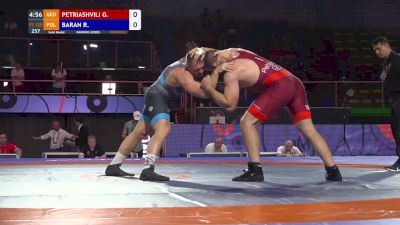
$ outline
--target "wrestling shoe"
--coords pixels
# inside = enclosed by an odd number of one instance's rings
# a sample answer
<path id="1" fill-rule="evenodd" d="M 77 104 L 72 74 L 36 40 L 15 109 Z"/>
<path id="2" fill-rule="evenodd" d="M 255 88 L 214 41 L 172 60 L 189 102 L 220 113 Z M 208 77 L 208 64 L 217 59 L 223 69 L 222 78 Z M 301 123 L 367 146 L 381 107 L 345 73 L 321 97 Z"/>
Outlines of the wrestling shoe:
<path id="1" fill-rule="evenodd" d="M 244 170 L 244 172 L 242 175 L 232 178 L 232 181 L 249 182 L 265 181 L 264 180 L 264 178 L 262 168 L 259 162 L 248 162 L 248 169 L 246 170 Z"/>
<path id="2" fill-rule="evenodd" d="M 121 164 L 116 164 L 112 165 L 108 165 L 105 172 L 106 176 L 134 176 L 134 174 L 130 173 L 128 173 L 124 171 L 121 169 L 120 168 Z"/>
<path id="3" fill-rule="evenodd" d="M 400 164 L 397 162 L 393 163 L 395 164 L 388 166 L 386 166 L 383 168 L 389 171 L 400 171 Z"/>
<path id="4" fill-rule="evenodd" d="M 335 165 L 329 167 L 325 167 L 326 173 L 325 177 L 327 181 L 342 181 L 342 177 L 338 167 Z"/>
<path id="5" fill-rule="evenodd" d="M 169 177 L 163 176 L 158 174 L 154 172 L 154 165 L 152 165 L 148 168 L 143 169 L 140 175 L 140 180 L 147 181 L 169 181 L 170 179 Z"/>

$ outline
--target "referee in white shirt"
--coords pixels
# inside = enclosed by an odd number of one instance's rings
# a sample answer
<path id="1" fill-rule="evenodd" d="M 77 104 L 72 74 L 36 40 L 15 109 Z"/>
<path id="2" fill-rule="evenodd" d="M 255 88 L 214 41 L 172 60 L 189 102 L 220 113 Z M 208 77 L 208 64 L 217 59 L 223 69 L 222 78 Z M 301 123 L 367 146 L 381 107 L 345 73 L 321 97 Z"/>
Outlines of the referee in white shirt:
<path id="1" fill-rule="evenodd" d="M 52 124 L 52 130 L 51 130 L 47 133 L 38 137 L 33 136 L 31 137 L 35 140 L 44 140 L 51 139 L 50 144 L 50 151 L 63 151 L 64 143 L 67 140 L 75 141 L 75 136 L 62 129 L 60 126 L 60 122 L 58 121 L 53 121 Z"/>

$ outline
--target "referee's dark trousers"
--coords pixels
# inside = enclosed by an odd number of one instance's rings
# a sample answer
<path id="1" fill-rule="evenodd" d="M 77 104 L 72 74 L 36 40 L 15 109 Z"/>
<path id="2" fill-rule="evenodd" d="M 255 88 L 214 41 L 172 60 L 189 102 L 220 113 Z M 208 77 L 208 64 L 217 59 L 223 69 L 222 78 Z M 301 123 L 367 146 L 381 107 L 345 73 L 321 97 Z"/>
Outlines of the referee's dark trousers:
<path id="1" fill-rule="evenodd" d="M 391 110 L 391 127 L 392 131 L 396 144 L 396 151 L 397 155 L 399 158 L 397 162 L 400 163 L 400 97 L 397 97 L 395 101 L 392 105 Z"/>

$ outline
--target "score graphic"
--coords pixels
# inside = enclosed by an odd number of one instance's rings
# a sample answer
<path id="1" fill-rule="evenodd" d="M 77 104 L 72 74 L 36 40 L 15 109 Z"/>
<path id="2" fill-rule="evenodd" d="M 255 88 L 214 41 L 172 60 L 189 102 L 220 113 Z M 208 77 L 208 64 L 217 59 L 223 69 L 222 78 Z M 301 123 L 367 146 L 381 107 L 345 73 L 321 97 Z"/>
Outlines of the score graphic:
<path id="1" fill-rule="evenodd" d="M 61 9 L 44 9 L 42 10 L 29 10 L 28 15 L 28 30 L 29 34 L 125 34 L 132 30 L 141 30 L 141 10 L 134 9 L 118 10 L 83 10 Z"/>

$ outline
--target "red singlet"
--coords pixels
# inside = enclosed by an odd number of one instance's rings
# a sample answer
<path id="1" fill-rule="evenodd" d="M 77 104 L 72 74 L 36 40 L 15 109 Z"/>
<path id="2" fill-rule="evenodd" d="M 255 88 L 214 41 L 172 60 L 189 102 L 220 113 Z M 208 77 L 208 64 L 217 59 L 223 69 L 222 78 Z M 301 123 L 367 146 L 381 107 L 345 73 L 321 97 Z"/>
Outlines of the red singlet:
<path id="1" fill-rule="evenodd" d="M 284 68 L 264 58 L 252 53 L 245 51 L 237 51 L 240 55 L 234 59 L 247 59 L 252 61 L 258 65 L 260 71 L 258 80 L 255 85 L 250 88 L 262 92 L 249 107 L 247 111 L 252 115 L 261 121 L 265 122 L 266 121 L 277 114 L 283 107 L 287 106 L 292 116 L 293 123 L 295 123 L 305 119 L 311 119 L 311 114 L 310 109 L 308 104 L 305 89 L 303 83 L 291 73 Z"/>

